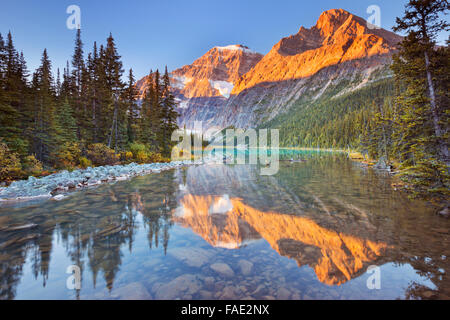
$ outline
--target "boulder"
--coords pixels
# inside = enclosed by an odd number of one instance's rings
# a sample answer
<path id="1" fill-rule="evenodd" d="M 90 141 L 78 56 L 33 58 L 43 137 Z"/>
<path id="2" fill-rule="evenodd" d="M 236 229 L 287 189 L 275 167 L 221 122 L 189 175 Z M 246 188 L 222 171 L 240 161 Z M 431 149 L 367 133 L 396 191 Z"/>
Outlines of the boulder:
<path id="1" fill-rule="evenodd" d="M 211 265 L 210 268 L 219 274 L 226 277 L 232 277 L 234 276 L 234 272 L 227 264 L 223 263 L 215 263 Z"/>
<path id="2" fill-rule="evenodd" d="M 198 292 L 201 288 L 200 283 L 198 279 L 195 275 L 189 274 L 184 275 L 180 276 L 166 284 L 161 285 L 154 288 L 155 292 L 156 299 L 161 300 L 171 300 L 182 297 L 186 295 L 192 295 Z"/>
<path id="3" fill-rule="evenodd" d="M 450 209 L 448 206 L 442 209 L 438 212 L 438 215 L 442 217 L 449 218 L 450 216 Z"/>
<path id="4" fill-rule="evenodd" d="M 240 260 L 238 263 L 238 267 L 239 267 L 242 274 L 246 276 L 250 274 L 252 270 L 254 264 L 247 260 Z"/>
<path id="5" fill-rule="evenodd" d="M 123 300 L 150 300 L 153 298 L 152 297 L 147 290 L 142 284 L 138 282 L 134 282 L 122 287 L 117 288 L 112 291 L 111 295 L 114 296 L 118 297 L 118 299 Z"/>
<path id="6" fill-rule="evenodd" d="M 208 262 L 211 258 L 213 256 L 212 252 L 204 249 L 198 248 L 178 248 L 169 250 L 168 255 L 169 255 L 191 267 L 195 267 L 197 268 L 202 266 Z"/>

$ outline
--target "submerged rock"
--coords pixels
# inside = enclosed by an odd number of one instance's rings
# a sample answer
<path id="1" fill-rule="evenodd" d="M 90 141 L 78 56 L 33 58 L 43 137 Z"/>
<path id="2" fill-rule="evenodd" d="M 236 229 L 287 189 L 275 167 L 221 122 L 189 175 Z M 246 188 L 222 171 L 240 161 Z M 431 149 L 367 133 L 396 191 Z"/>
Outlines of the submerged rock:
<path id="1" fill-rule="evenodd" d="M 184 275 L 180 276 L 166 284 L 154 287 L 156 299 L 161 300 L 170 300 L 182 297 L 186 295 L 192 295 L 198 292 L 201 288 L 200 283 L 198 279 L 195 275 L 189 274 Z"/>
<path id="2" fill-rule="evenodd" d="M 246 276 L 250 274 L 252 270 L 254 264 L 246 260 L 240 260 L 238 263 L 238 265 L 240 269 L 242 274 Z"/>
<path id="3" fill-rule="evenodd" d="M 438 212 L 438 215 L 442 217 L 449 218 L 450 218 L 450 209 L 448 206 Z"/>
<path id="4" fill-rule="evenodd" d="M 277 292 L 277 299 L 280 300 L 288 300 L 290 298 L 291 292 L 285 288 L 279 288 Z"/>
<path id="5" fill-rule="evenodd" d="M 112 291 L 111 296 L 114 296 L 122 300 L 151 300 L 152 296 L 148 293 L 147 289 L 140 283 L 139 282 L 135 282 L 127 285 L 126 286 L 115 289 Z"/>
<path id="6" fill-rule="evenodd" d="M 234 272 L 227 264 L 223 263 L 215 263 L 211 265 L 210 268 L 219 274 L 226 277 L 232 277 L 234 276 Z"/>
<path id="7" fill-rule="evenodd" d="M 184 248 L 176 248 L 168 252 L 169 255 L 191 267 L 201 267 L 209 261 L 213 254 L 209 251 L 204 249 L 198 248 L 192 248 L 188 249 Z"/>

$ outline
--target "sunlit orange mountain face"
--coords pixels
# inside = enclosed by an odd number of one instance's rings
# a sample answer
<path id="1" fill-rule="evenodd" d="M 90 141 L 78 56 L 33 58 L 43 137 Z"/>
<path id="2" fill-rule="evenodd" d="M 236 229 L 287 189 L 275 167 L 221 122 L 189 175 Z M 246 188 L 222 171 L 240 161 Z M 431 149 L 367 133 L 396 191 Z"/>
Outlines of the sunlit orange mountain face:
<path id="1" fill-rule="evenodd" d="M 236 198 L 209 196 L 198 196 L 189 194 L 180 199 L 181 207 L 176 211 L 175 220 L 182 225 L 190 228 L 213 246 L 236 249 L 250 241 L 262 238 L 266 240 L 279 254 L 296 260 L 299 266 L 308 265 L 314 269 L 319 281 L 329 285 L 340 285 L 352 279 L 381 257 L 389 247 L 387 243 L 374 241 L 361 237 L 351 235 L 320 226 L 317 222 L 307 217 L 273 212 L 265 212 L 245 204 L 242 199 Z"/>
<path id="2" fill-rule="evenodd" d="M 259 125 L 287 110 L 300 99 L 314 101 L 340 85 L 337 95 L 358 89 L 382 77 L 386 77 L 388 72 L 386 67 L 401 37 L 383 29 L 374 29 L 363 19 L 341 9 L 334 9 L 325 12 L 320 16 L 315 26 L 308 29 L 301 26 L 297 34 L 282 39 L 264 56 L 242 45 L 233 45 L 213 48 L 191 64 L 171 72 L 172 83 L 179 105 L 179 125 L 192 129 L 195 121 L 202 121 L 204 127 L 216 126 L 225 127 L 232 125 L 236 127 L 246 128 Z M 137 85 L 142 96 L 146 90 L 147 78 L 142 78 Z"/>

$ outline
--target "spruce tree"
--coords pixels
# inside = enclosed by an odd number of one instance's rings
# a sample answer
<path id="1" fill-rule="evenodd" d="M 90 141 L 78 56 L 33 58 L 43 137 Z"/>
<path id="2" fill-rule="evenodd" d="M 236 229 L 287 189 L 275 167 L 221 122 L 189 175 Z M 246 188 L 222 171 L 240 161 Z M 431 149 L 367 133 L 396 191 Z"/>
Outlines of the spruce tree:
<path id="1" fill-rule="evenodd" d="M 395 56 L 392 67 L 394 71 L 398 88 L 396 129 L 394 133 L 395 150 L 402 162 L 403 175 L 415 195 L 428 198 L 434 196 L 444 198 L 449 195 L 449 170 L 450 160 L 448 150 L 448 132 L 449 124 L 448 101 L 448 75 L 443 75 L 441 68 L 448 72 L 449 55 L 448 48 L 436 49 L 436 38 L 439 32 L 448 29 L 449 25 L 439 18 L 440 14 L 447 12 L 449 8 L 448 1 L 410 0 L 406 7 L 404 18 L 397 18 L 397 25 L 393 30 L 409 32 L 402 42 L 399 54 Z"/>
<path id="2" fill-rule="evenodd" d="M 34 92 L 35 100 L 34 121 L 35 125 L 33 129 L 33 141 L 32 152 L 36 155 L 37 159 L 46 163 L 51 163 L 52 156 L 57 150 L 59 145 L 58 126 L 55 114 L 55 93 L 53 85 L 53 79 L 51 69 L 51 65 L 46 48 L 41 59 L 41 64 L 35 73 L 34 78 Z"/>
<path id="3" fill-rule="evenodd" d="M 65 143 L 70 142 L 68 143 L 77 142 L 77 127 L 75 118 L 73 116 L 73 112 L 71 107 L 67 98 L 60 102 L 56 117 L 57 119 L 57 124 L 59 129 L 58 132 L 60 142 Z"/>
<path id="4" fill-rule="evenodd" d="M 176 106 L 175 98 L 171 90 L 170 79 L 168 71 L 166 65 L 165 72 L 163 78 L 161 109 L 162 117 L 162 136 L 163 144 L 162 148 L 164 155 L 168 156 L 171 152 L 171 150 L 173 143 L 171 140 L 171 135 L 178 127 L 176 122 L 178 115 L 175 108 Z"/>
<path id="5" fill-rule="evenodd" d="M 20 57 L 14 46 L 11 33 L 9 32 L 7 37 L 7 41 L 2 50 L 3 70 L 3 92 L 0 103 L 0 135 L 12 151 L 25 155 L 27 151 L 27 143 L 23 136 L 23 131 L 21 128 L 20 120 L 22 119 L 22 112 L 24 108 L 24 96 L 26 88 L 26 66 L 24 66 L 23 55 Z"/>
<path id="6" fill-rule="evenodd" d="M 438 150 L 440 160 L 444 161 L 449 167 L 450 163 L 450 157 L 447 144 L 445 115 L 447 109 L 447 105 L 440 104 L 439 90 L 435 81 L 436 63 L 433 63 L 436 57 L 436 38 L 441 31 L 449 30 L 449 25 L 446 21 L 441 19 L 440 15 L 447 12 L 450 8 L 450 3 L 446 0 L 410 0 L 406 7 L 404 17 L 396 19 L 396 25 L 393 31 L 405 31 L 409 33 L 401 45 L 402 49 L 394 67 L 398 77 L 405 77 L 406 82 L 413 82 L 413 79 L 406 79 L 411 76 L 411 70 L 403 69 L 414 65 L 414 69 L 420 78 L 425 78 L 426 95 L 428 99 L 429 109 L 429 114 L 435 137 L 436 146 Z M 406 59 L 407 63 L 402 63 L 399 59 Z"/>
<path id="7" fill-rule="evenodd" d="M 112 102 L 112 115 L 111 126 L 108 138 L 108 147 L 113 147 L 117 150 L 122 143 L 124 129 L 122 120 L 126 118 L 126 112 L 120 99 L 124 85 L 121 79 L 123 72 L 122 65 L 114 40 L 111 33 L 107 40 L 107 45 L 104 54 L 105 71 L 107 84 L 111 94 Z"/>
<path id="8" fill-rule="evenodd" d="M 124 101 L 127 106 L 127 131 L 128 141 L 132 143 L 137 139 L 137 135 L 138 127 L 137 129 L 138 110 L 136 101 L 138 96 L 138 93 L 135 85 L 135 81 L 132 68 L 131 70 L 130 68 L 128 78 L 128 83 L 126 88 L 124 92 Z"/>

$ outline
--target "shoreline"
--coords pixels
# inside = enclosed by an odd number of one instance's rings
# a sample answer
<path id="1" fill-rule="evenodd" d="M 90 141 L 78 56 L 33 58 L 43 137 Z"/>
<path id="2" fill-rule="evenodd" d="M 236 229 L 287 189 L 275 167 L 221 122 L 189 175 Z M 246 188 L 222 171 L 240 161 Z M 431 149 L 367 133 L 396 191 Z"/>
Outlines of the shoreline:
<path id="1" fill-rule="evenodd" d="M 127 165 L 123 165 L 92 167 L 85 169 L 78 169 L 71 172 L 64 170 L 44 177 L 38 178 L 31 176 L 26 180 L 20 180 L 14 181 L 7 187 L 0 187 L 0 204 L 10 204 L 30 201 L 42 199 L 46 199 L 58 201 L 64 199 L 67 193 L 112 182 L 123 181 L 129 180 L 135 177 L 142 176 L 150 174 L 193 165 L 197 165 L 205 163 L 204 161 L 173 161 L 175 162 L 163 163 L 140 164 L 132 163 Z"/>

